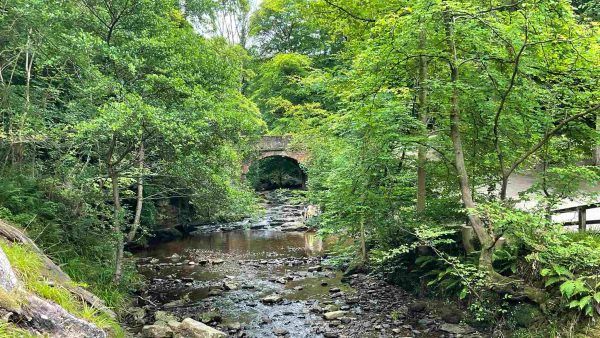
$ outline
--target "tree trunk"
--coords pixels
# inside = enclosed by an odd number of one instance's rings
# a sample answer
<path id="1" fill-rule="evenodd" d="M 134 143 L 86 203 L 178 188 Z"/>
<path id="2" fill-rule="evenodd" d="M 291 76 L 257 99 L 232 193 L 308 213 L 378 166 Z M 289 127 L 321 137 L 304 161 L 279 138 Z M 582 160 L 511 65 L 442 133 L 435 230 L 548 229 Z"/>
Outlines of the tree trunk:
<path id="1" fill-rule="evenodd" d="M 117 242 L 116 252 L 115 259 L 115 267 L 114 282 L 119 283 L 121 279 L 122 273 L 122 265 L 124 245 L 123 240 L 123 235 L 121 227 L 121 222 L 122 212 L 118 182 L 118 174 L 114 168 L 109 167 L 109 171 L 111 180 L 112 187 L 113 207 L 114 211 L 113 218 L 113 229 Z"/>
<path id="2" fill-rule="evenodd" d="M 450 127 L 450 134 L 454 150 L 455 163 L 458 176 L 462 200 L 466 208 L 470 224 L 478 239 L 482 247 L 479 265 L 485 270 L 492 270 L 493 238 L 487 233 L 482 220 L 472 211 L 476 206 L 472 196 L 468 173 L 466 169 L 462 139 L 460 129 L 460 114 L 458 97 L 459 93 L 457 84 L 459 76 L 458 61 L 454 37 L 453 17 L 448 6 L 444 12 L 444 24 L 448 50 L 450 54 L 450 64 L 452 91 L 451 98 Z M 463 232 L 463 238 L 468 235 Z"/>
<path id="3" fill-rule="evenodd" d="M 418 102 L 419 118 L 425 127 L 425 136 L 427 136 L 427 124 L 428 120 L 426 103 L 427 105 L 427 91 L 426 86 L 428 66 L 428 61 L 426 56 L 421 55 L 419 59 L 419 76 L 418 83 L 419 87 L 418 92 Z M 426 203 L 426 173 L 425 169 L 426 161 L 426 156 L 427 150 L 425 146 L 419 145 L 418 149 L 417 170 L 417 196 L 416 211 L 420 214 L 424 212 Z M 425 47 L 426 36 L 424 29 L 422 29 L 420 35 L 419 46 L 422 51 Z"/>
<path id="4" fill-rule="evenodd" d="M 138 155 L 138 170 L 139 170 L 137 182 L 137 192 L 136 207 L 134 219 L 132 226 L 127 239 L 130 242 L 134 240 L 137 230 L 140 224 L 142 208 L 143 208 L 143 186 L 144 164 L 144 159 L 145 155 L 143 142 L 140 142 L 139 150 Z"/>
<path id="5" fill-rule="evenodd" d="M 600 141 L 598 141 L 597 140 L 596 145 L 594 152 L 594 165 L 599 166 L 600 166 Z M 600 113 L 597 113 L 596 116 L 596 130 L 599 134 L 600 132 Z"/>
<path id="6" fill-rule="evenodd" d="M 360 235 L 361 255 L 361 266 L 365 266 L 367 262 L 366 240 L 366 236 L 364 222 L 364 216 L 361 216 L 360 231 Z"/>

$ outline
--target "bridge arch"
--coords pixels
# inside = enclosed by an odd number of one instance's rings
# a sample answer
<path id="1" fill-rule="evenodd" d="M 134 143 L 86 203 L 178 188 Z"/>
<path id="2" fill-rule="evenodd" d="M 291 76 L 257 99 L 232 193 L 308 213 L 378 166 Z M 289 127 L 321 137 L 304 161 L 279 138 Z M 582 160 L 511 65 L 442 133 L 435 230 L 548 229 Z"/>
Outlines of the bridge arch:
<path id="1" fill-rule="evenodd" d="M 257 161 L 270 157 L 280 156 L 290 158 L 294 160 L 299 164 L 304 164 L 308 157 L 306 152 L 290 149 L 291 137 L 287 136 L 263 136 L 258 146 L 258 155 L 250 160 L 244 162 L 242 170 L 242 173 L 244 177 L 248 172 L 252 164 Z"/>

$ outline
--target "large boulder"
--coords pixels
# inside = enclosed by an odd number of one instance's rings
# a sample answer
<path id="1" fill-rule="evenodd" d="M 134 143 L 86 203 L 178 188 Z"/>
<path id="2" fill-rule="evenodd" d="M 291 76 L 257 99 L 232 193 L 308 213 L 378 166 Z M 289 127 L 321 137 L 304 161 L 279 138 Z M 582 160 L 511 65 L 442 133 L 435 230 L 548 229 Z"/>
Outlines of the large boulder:
<path id="1" fill-rule="evenodd" d="M 187 338 L 219 338 L 228 336 L 223 332 L 222 332 L 204 324 L 194 320 L 190 318 L 186 318 L 186 319 L 182 321 L 174 337 Z"/>

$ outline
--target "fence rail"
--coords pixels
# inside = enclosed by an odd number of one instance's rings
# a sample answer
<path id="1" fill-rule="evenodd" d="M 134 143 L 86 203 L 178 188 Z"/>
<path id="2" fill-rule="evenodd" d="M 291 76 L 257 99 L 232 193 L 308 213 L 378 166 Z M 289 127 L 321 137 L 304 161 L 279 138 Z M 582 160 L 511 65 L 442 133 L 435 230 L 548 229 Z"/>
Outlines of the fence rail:
<path id="1" fill-rule="evenodd" d="M 587 210 L 591 209 L 600 208 L 600 202 L 592 203 L 593 204 L 581 205 L 572 207 L 557 209 L 552 211 L 552 214 L 560 214 L 572 212 L 578 212 L 578 217 L 577 221 L 572 221 L 562 222 L 563 226 L 568 226 L 577 225 L 579 231 L 586 231 L 588 225 L 600 224 L 600 220 L 587 220 Z"/>

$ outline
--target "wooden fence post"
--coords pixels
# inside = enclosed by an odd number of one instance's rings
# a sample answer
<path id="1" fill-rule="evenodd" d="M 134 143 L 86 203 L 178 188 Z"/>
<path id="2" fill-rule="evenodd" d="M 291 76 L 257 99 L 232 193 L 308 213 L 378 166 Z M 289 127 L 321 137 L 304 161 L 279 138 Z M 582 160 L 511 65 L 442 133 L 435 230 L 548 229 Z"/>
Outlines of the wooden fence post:
<path id="1" fill-rule="evenodd" d="M 583 206 L 578 209 L 578 221 L 579 231 L 581 232 L 586 231 L 586 212 L 587 210 L 585 206 Z"/>

